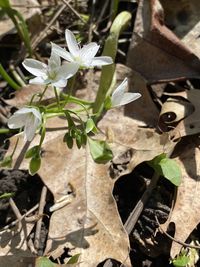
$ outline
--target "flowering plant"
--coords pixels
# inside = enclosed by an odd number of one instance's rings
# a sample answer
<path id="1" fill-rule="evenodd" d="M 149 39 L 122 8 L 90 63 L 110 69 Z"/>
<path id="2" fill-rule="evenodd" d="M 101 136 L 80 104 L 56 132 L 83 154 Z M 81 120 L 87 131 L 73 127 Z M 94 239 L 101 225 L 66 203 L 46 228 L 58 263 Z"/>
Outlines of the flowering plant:
<path id="1" fill-rule="evenodd" d="M 47 64 L 34 59 L 25 59 L 23 63 L 24 68 L 35 77 L 30 79 L 28 83 L 35 84 L 45 85 L 43 92 L 40 95 L 38 101 L 31 101 L 27 107 L 24 107 L 15 112 L 8 120 L 8 127 L 11 129 L 18 129 L 23 130 L 25 140 L 31 142 L 37 132 L 41 135 L 40 143 L 27 151 L 26 158 L 31 158 L 29 170 L 31 174 L 35 174 L 41 166 L 41 158 L 40 156 L 42 144 L 45 137 L 45 124 L 48 118 L 61 115 L 65 117 L 68 123 L 68 129 L 63 139 L 69 148 L 73 148 L 74 140 L 79 149 L 88 142 L 93 159 L 99 163 L 106 162 L 112 158 L 112 152 L 105 141 L 91 139 L 90 134 L 98 131 L 95 123 L 98 119 L 99 113 L 91 113 L 90 111 L 93 107 L 93 103 L 73 97 L 71 92 L 67 94 L 61 93 L 61 89 L 67 86 L 68 79 L 71 79 L 71 87 L 75 79 L 75 75 L 79 69 L 93 68 L 94 66 L 99 67 L 113 64 L 113 58 L 108 56 L 96 56 L 100 46 L 93 42 L 85 45 L 81 48 L 77 42 L 74 35 L 70 30 L 65 30 L 65 36 L 68 47 L 68 51 L 53 43 L 50 57 Z M 101 92 L 101 98 L 98 100 L 98 93 L 95 103 L 104 107 L 100 112 L 106 109 L 118 107 L 129 103 L 137 99 L 141 96 L 139 93 L 133 93 L 125 92 L 128 85 L 127 77 L 114 91 L 111 96 L 106 95 L 109 90 Z M 42 104 L 43 97 L 50 84 L 53 87 L 56 101 L 46 106 Z M 68 102 L 74 102 L 86 111 L 87 117 L 86 121 L 82 119 L 77 110 L 72 110 L 67 108 Z M 81 124 L 75 123 L 74 119 L 74 114 Z M 107 99 L 109 99 L 109 105 L 106 105 Z M 62 63 L 61 58 L 65 60 Z M 70 91 L 74 88 L 72 87 Z"/>

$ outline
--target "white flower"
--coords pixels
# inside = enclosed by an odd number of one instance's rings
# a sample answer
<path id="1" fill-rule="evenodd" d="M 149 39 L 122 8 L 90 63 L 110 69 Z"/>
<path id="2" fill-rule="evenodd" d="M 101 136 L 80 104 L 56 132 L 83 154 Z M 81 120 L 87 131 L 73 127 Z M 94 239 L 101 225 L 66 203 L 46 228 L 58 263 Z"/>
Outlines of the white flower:
<path id="1" fill-rule="evenodd" d="M 28 141 L 31 141 L 33 138 L 37 129 L 40 125 L 42 120 L 42 117 L 40 113 L 37 109 L 33 108 L 25 107 L 27 108 L 23 108 L 15 112 L 8 120 L 8 127 L 11 129 L 16 129 L 24 127 L 24 139 Z"/>
<path id="2" fill-rule="evenodd" d="M 66 63 L 61 66 L 61 60 L 59 56 L 52 51 L 51 56 L 48 61 L 48 65 L 37 60 L 31 59 L 25 59 L 23 63 L 22 63 L 24 67 L 25 68 L 32 74 L 37 77 L 30 80 L 29 83 L 34 84 L 51 84 L 56 87 L 65 87 L 67 83 L 67 79 L 71 77 L 77 72 L 79 67 L 78 64 L 72 63 Z"/>
<path id="3" fill-rule="evenodd" d="M 141 97 L 141 95 L 142 94 L 138 93 L 125 92 L 125 90 L 128 86 L 128 80 L 126 77 L 123 81 L 116 89 L 113 93 L 111 99 L 112 107 L 117 107 L 123 105 L 125 105 Z"/>
<path id="4" fill-rule="evenodd" d="M 92 42 L 80 48 L 76 40 L 74 35 L 71 31 L 67 30 L 65 32 L 65 36 L 69 51 L 69 52 L 57 45 L 52 43 L 52 48 L 55 53 L 64 59 L 70 62 L 74 62 L 78 64 L 79 66 L 83 68 L 87 68 L 97 66 L 101 66 L 110 64 L 114 63 L 111 57 L 105 56 L 95 57 L 96 54 L 99 49 L 100 46 L 98 45 L 94 42 Z"/>

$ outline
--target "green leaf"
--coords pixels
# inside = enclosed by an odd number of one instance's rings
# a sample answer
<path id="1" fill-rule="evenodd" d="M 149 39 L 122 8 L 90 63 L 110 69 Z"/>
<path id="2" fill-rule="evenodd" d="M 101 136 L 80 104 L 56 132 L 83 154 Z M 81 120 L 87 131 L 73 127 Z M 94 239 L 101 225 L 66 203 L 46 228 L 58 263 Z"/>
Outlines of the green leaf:
<path id="1" fill-rule="evenodd" d="M 86 145 L 87 143 L 87 135 L 84 133 L 82 133 L 81 137 L 81 141 L 82 145 Z"/>
<path id="2" fill-rule="evenodd" d="M 76 138 L 76 143 L 78 148 L 80 149 L 82 145 L 82 140 L 81 135 L 77 133 Z"/>
<path id="3" fill-rule="evenodd" d="M 175 160 L 168 158 L 165 153 L 164 153 L 157 156 L 152 160 L 147 163 L 160 175 L 164 177 L 170 181 L 172 183 L 177 186 L 179 186 L 181 183 L 181 171 L 179 166 L 178 165 Z"/>
<path id="4" fill-rule="evenodd" d="M 177 259 L 172 260 L 173 265 L 176 267 L 186 267 L 189 262 L 189 260 L 190 260 L 188 256 L 184 255 L 181 255 L 176 258 Z"/>
<path id="5" fill-rule="evenodd" d="M 79 258 L 81 254 L 77 254 L 73 256 L 72 256 L 68 262 L 66 263 L 69 264 L 76 264 L 77 263 Z"/>
<path id="6" fill-rule="evenodd" d="M 14 193 L 10 192 L 12 193 L 5 193 L 1 195 L 0 194 L 0 199 L 9 198 L 14 196 L 16 194 Z"/>
<path id="7" fill-rule="evenodd" d="M 86 133 L 92 132 L 91 131 L 95 128 L 96 128 L 95 124 L 92 118 L 89 118 L 86 123 L 86 128 L 85 129 Z"/>
<path id="8" fill-rule="evenodd" d="M 91 155 L 93 159 L 96 163 L 105 163 L 107 162 L 113 158 L 113 154 L 108 144 L 104 141 L 91 139 L 92 138 L 88 138 L 90 150 Z"/>
<path id="9" fill-rule="evenodd" d="M 40 169 L 41 163 L 41 159 L 39 155 L 33 157 L 32 158 L 29 165 L 29 170 L 31 175 L 32 175 L 36 174 L 39 169 Z"/>
<path id="10" fill-rule="evenodd" d="M 111 98 L 112 97 L 108 96 L 105 101 L 104 106 L 106 110 L 108 110 L 112 108 L 112 103 Z"/>
<path id="11" fill-rule="evenodd" d="M 11 168 L 12 164 L 12 156 L 8 156 L 4 158 L 2 162 L 0 162 L 0 167 L 6 167 Z"/>
<path id="12" fill-rule="evenodd" d="M 35 267 L 56 267 L 56 264 L 50 261 L 48 258 L 44 257 L 40 257 L 36 259 Z"/>
<path id="13" fill-rule="evenodd" d="M 37 146 L 35 146 L 29 149 L 26 153 L 25 158 L 28 159 L 26 158 L 31 158 L 39 154 L 40 150 L 40 148 L 37 144 Z"/>
<path id="14" fill-rule="evenodd" d="M 3 8 L 11 8 L 9 1 L 10 0 L 0 0 L 0 7 Z"/>
<path id="15" fill-rule="evenodd" d="M 72 149 L 73 145 L 73 140 L 72 136 L 68 133 L 67 132 L 64 136 L 63 140 L 67 145 L 69 149 Z"/>

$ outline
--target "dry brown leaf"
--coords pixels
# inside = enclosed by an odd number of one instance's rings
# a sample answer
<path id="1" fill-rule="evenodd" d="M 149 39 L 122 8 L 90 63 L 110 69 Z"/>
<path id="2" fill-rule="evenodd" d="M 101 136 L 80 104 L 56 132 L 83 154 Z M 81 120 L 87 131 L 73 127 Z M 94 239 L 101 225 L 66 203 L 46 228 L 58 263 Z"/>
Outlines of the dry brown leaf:
<path id="1" fill-rule="evenodd" d="M 16 91 L 13 98 L 4 101 L 9 105 L 11 105 L 16 107 L 19 108 L 23 107 L 25 105 L 29 104 L 33 95 L 36 94 L 42 93 L 45 87 L 40 85 L 35 85 L 29 84 L 31 85 L 27 85 Z M 55 97 L 55 95 L 53 90 L 50 85 L 45 95 L 44 96 L 43 100 L 51 99 L 51 98 Z M 36 95 L 36 99 L 35 97 L 34 100 L 38 100 L 39 99 Z"/>
<path id="2" fill-rule="evenodd" d="M 149 0 L 151 1 L 140 0 L 139 3 L 134 29 L 132 40 L 129 51 L 128 58 L 128 65 L 133 69 L 141 74 L 147 80 L 151 83 L 181 79 L 199 77 L 200 65 L 199 58 L 182 43 L 178 37 L 164 25 L 164 16 L 162 6 L 158 0 Z"/>
<path id="3" fill-rule="evenodd" d="M 54 211 L 51 218 L 46 253 L 56 258 L 62 255 L 64 247 L 73 249 L 71 254 L 81 253 L 81 266 L 95 266 L 100 262 L 108 258 L 114 258 L 130 267 L 129 256 L 129 242 L 118 213 L 116 205 L 112 195 L 112 191 L 114 183 L 122 174 L 129 173 L 140 163 L 144 161 L 149 160 L 161 153 L 166 152 L 174 145 L 169 142 L 163 141 L 163 137 L 155 133 L 153 129 L 141 128 L 139 127 L 148 125 L 148 116 L 144 115 L 142 123 L 138 118 L 133 119 L 136 112 L 134 107 L 135 101 L 127 109 L 123 107 L 122 108 L 110 110 L 103 118 L 98 125 L 105 134 L 100 136 L 101 139 L 107 136 L 115 156 L 112 163 L 105 165 L 94 163 L 87 148 L 79 150 L 75 147 L 70 151 L 63 142 L 63 136 L 66 129 L 65 124 L 67 123 L 62 119 L 50 119 L 47 125 L 48 129 L 43 148 L 43 155 L 41 168 L 38 173 L 43 181 L 54 195 L 55 206 L 61 198 L 65 197 L 65 206 L 61 205 L 60 209 Z M 123 173 L 121 172 L 115 173 L 111 180 L 112 172 L 112 165 L 125 155 L 130 155 L 128 161 L 126 157 L 126 167 Z M 16 160 L 23 146 L 23 139 L 19 138 L 19 143 L 14 156 Z M 16 135 L 10 139 L 10 146 L 7 154 L 10 154 L 16 141 Z M 145 93 L 146 87 L 144 82 L 139 76 L 139 82 L 141 90 Z M 156 110 L 149 96 L 145 98 L 147 106 L 149 102 L 156 115 Z M 28 160 L 24 160 L 21 165 L 21 168 L 28 169 Z M 39 140 L 38 136 L 32 141 L 31 146 L 38 144 Z M 93 86 L 91 95 L 94 94 L 95 86 Z M 140 111 L 145 111 L 145 106 L 143 105 Z M 70 199 L 68 193 L 70 189 L 72 193 Z M 135 86 L 132 90 L 138 90 Z M 120 79 L 124 78 L 121 73 Z M 90 91 L 86 92 L 90 95 Z"/>
<path id="4" fill-rule="evenodd" d="M 200 120 L 199 116 L 200 112 L 200 92 L 197 88 L 192 90 L 187 90 L 177 93 L 170 94 L 172 95 L 175 100 L 174 101 L 171 106 L 167 105 L 170 103 L 166 102 L 164 103 L 159 122 L 160 128 L 165 131 L 168 126 L 173 126 L 173 122 L 180 121 L 178 125 L 176 127 L 171 133 L 175 138 L 179 138 L 184 136 L 196 134 L 200 132 Z M 171 118 L 168 122 L 164 122 L 163 115 L 166 119 L 169 114 L 171 114 Z M 180 100 L 180 97 L 180 95 L 181 96 L 183 100 Z M 175 96 L 179 97 L 179 98 L 175 99 Z M 177 109 L 178 105 L 180 107 Z M 171 127 L 171 129 L 173 128 L 175 127 Z M 190 102 L 185 102 L 188 101 Z M 176 108 L 175 106 L 176 103 Z"/>
<path id="5" fill-rule="evenodd" d="M 41 177 L 43 181 L 52 192 L 56 201 L 67 194 L 69 186 L 73 190 L 74 196 L 70 205 L 64 207 L 54 212 L 51 218 L 47 247 L 46 252 L 57 258 L 64 253 L 63 248 L 66 247 L 73 249 L 72 254 L 81 253 L 81 266 L 96 266 L 99 262 L 104 260 L 109 257 L 114 258 L 121 262 L 126 262 L 127 266 L 130 266 L 129 261 L 129 244 L 128 239 L 118 215 L 117 208 L 112 195 L 112 189 L 113 183 L 109 176 L 108 165 L 95 164 L 91 158 L 89 153 L 84 149 L 79 150 L 75 148 L 69 151 L 63 141 L 62 131 L 58 137 L 48 139 L 43 146 L 44 150 L 44 155 L 42 159 L 42 167 L 38 173 Z M 22 163 L 21 168 L 27 168 L 27 160 Z M 16 137 L 12 138 L 16 141 Z M 16 154 L 21 150 L 19 149 Z"/>
<path id="6" fill-rule="evenodd" d="M 25 267 L 24 263 L 22 262 L 22 258 L 27 257 L 32 257 L 32 255 L 27 245 L 27 238 L 34 226 L 34 223 L 25 223 L 25 221 L 22 222 L 23 227 L 19 232 L 19 228 L 17 229 L 11 229 L 0 232 L 0 256 L 1 258 L 0 263 L 0 267 L 10 266 L 14 266 Z"/>
<path id="7" fill-rule="evenodd" d="M 196 227 L 200 221 L 200 216 L 199 212 L 200 206 L 199 192 L 200 162 L 200 151 L 198 146 L 197 148 L 197 142 L 199 145 L 199 138 L 197 138 L 196 142 L 188 142 L 181 146 L 181 155 L 176 160 L 181 168 L 182 172 L 182 184 L 178 187 L 176 203 L 171 215 L 170 220 L 165 223 L 165 229 L 172 221 L 175 225 L 175 233 L 174 237 L 178 240 L 184 242 L 186 241 L 190 234 Z M 171 257 L 174 258 L 176 254 L 180 253 L 181 245 L 173 241 L 171 249 Z"/>

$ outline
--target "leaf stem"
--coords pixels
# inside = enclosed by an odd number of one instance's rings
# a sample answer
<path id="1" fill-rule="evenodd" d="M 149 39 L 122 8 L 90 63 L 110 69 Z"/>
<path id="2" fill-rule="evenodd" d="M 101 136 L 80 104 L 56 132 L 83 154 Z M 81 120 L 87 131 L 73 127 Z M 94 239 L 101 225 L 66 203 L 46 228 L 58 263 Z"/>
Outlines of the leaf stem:
<path id="1" fill-rule="evenodd" d="M 7 81 L 10 86 L 15 90 L 19 90 L 21 88 L 8 74 L 0 62 L 0 74 L 5 81 Z"/>

